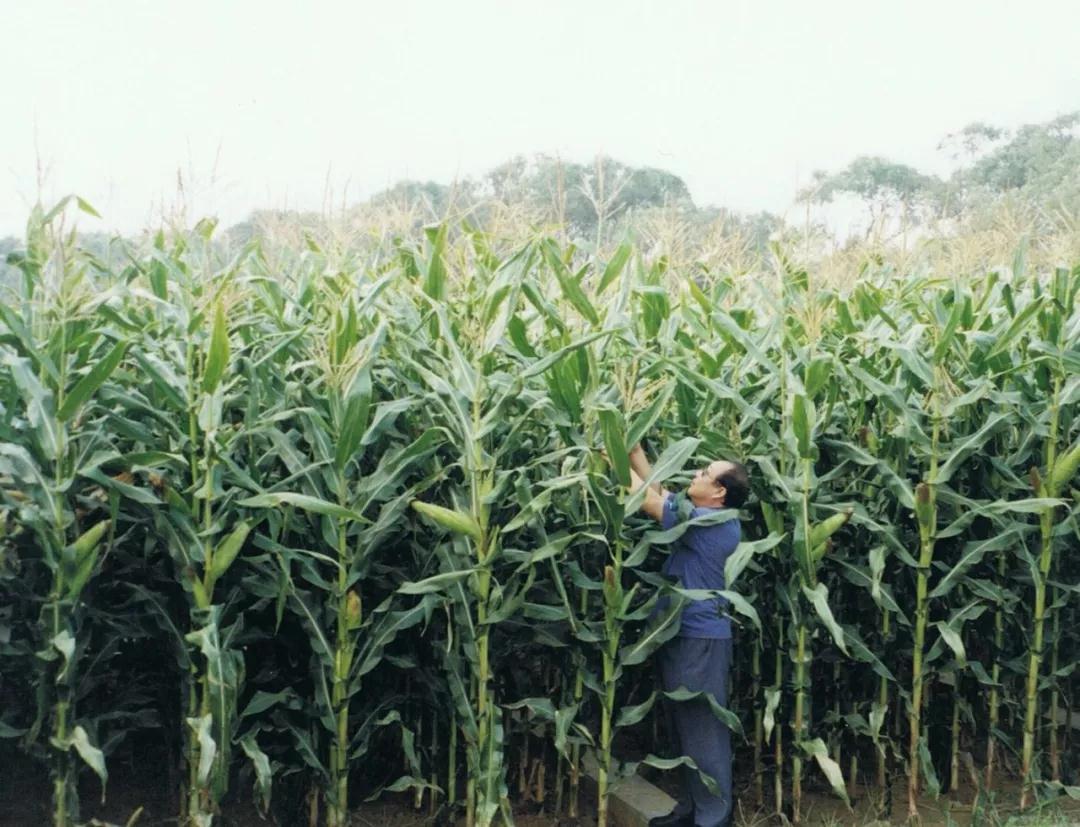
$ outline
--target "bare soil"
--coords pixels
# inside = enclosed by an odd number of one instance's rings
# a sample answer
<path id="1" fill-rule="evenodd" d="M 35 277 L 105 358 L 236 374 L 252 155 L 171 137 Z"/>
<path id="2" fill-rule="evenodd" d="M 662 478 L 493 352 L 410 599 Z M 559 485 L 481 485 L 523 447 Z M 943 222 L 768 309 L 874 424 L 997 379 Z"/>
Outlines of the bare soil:
<path id="1" fill-rule="evenodd" d="M 142 808 L 134 824 L 138 827 L 173 827 L 178 804 L 168 792 L 174 783 L 156 756 L 135 756 L 110 760 L 110 777 L 105 804 L 100 803 L 100 786 L 91 773 L 85 773 L 81 783 L 82 819 L 89 825 L 123 825 Z M 1080 803 L 1062 799 L 1034 812 L 1016 816 L 1018 785 L 1004 778 L 980 812 L 975 809 L 976 790 L 965 785 L 937 800 L 925 796 L 920 802 L 920 817 L 925 827 L 994 827 L 1005 824 L 1042 825 L 1080 824 Z M 883 806 L 881 794 L 874 788 L 853 788 L 851 810 L 826 790 L 815 785 L 813 773 L 808 773 L 804 798 L 803 824 L 836 827 L 840 825 L 901 824 L 906 820 L 906 783 L 899 777 L 891 791 L 891 806 Z M 0 827 L 49 827 L 51 786 L 47 774 L 23 756 L 6 747 L 0 753 Z M 420 810 L 414 809 L 411 794 L 395 794 L 358 806 L 353 813 L 353 827 L 459 827 L 464 823 L 459 814 L 453 821 L 444 812 L 431 816 L 426 798 Z M 216 825 L 223 827 L 306 827 L 307 820 L 296 813 L 261 816 L 251 803 L 250 788 L 238 781 Z M 736 822 L 739 827 L 771 827 L 785 824 L 786 820 L 775 814 L 769 795 L 772 780 L 767 778 L 765 807 L 755 808 L 751 777 L 738 776 Z M 592 816 L 571 819 L 540 810 L 535 802 L 516 807 L 515 822 L 519 827 L 596 827 Z M 678 775 L 646 769 L 642 774 L 672 794 L 678 794 Z M 583 795 L 580 811 L 594 814 L 595 802 Z"/>

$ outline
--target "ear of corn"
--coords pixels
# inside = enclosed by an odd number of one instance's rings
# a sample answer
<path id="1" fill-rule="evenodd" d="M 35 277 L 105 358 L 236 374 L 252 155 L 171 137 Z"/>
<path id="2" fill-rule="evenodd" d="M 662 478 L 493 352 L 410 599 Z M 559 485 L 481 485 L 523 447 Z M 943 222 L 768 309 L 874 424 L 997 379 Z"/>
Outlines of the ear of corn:
<path id="1" fill-rule="evenodd" d="M 1080 441 L 1077 441 L 1068 451 L 1060 455 L 1055 461 L 1048 485 L 1048 493 L 1054 497 L 1061 496 L 1075 476 L 1080 465 Z"/>
<path id="2" fill-rule="evenodd" d="M 413 501 L 412 506 L 416 511 L 432 520 L 436 524 L 454 532 L 462 534 L 477 540 L 482 539 L 482 531 L 476 519 L 471 515 L 452 509 L 419 501 Z"/>

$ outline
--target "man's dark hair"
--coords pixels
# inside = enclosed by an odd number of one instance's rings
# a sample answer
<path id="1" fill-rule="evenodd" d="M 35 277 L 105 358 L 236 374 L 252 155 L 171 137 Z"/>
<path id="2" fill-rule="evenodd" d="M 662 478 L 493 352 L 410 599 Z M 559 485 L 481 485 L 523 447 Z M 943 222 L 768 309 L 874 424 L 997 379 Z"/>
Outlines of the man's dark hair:
<path id="1" fill-rule="evenodd" d="M 750 486 L 748 469 L 743 465 L 735 461 L 729 461 L 729 466 L 716 477 L 715 481 L 718 485 L 722 485 L 726 490 L 724 505 L 731 508 L 739 508 L 745 503 L 750 491 Z"/>

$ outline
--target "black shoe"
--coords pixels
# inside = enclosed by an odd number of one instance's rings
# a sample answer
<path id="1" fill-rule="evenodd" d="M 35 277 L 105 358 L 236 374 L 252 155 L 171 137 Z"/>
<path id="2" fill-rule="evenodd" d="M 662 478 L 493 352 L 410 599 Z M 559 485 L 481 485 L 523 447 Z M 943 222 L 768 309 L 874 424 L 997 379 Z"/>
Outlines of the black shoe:
<path id="1" fill-rule="evenodd" d="M 673 811 L 666 815 L 655 817 L 649 820 L 648 827 L 693 827 L 693 821 L 692 814 L 677 814 Z"/>

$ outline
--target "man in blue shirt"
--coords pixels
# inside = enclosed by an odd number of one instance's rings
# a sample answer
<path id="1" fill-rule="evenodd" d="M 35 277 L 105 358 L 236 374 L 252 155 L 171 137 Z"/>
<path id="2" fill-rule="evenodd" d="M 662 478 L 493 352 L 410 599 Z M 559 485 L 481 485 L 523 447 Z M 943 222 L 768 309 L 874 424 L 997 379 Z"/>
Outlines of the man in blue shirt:
<path id="1" fill-rule="evenodd" d="M 716 590 L 725 589 L 724 565 L 740 541 L 738 510 L 749 493 L 748 470 L 738 462 L 717 460 L 697 471 L 685 494 L 692 505 L 689 519 L 717 515 L 701 525 L 690 525 L 674 544 L 661 572 L 677 580 L 682 588 Z M 733 809 L 730 731 L 715 715 L 707 699 L 700 697 L 678 703 L 665 699 L 678 750 L 718 783 L 719 795 L 710 793 L 696 772 L 683 767 L 683 794 L 671 814 L 652 819 L 649 827 L 730 827 Z M 683 608 L 678 636 L 669 641 L 659 653 L 662 688 L 667 692 L 682 688 L 711 695 L 720 706 L 726 706 L 728 675 L 732 657 L 731 620 L 723 614 L 727 602 L 717 598 L 692 602 Z M 641 509 L 658 521 L 666 531 L 680 521 L 676 494 L 653 484 L 646 493 Z M 631 450 L 632 491 L 640 489 L 653 471 L 640 445 Z"/>

